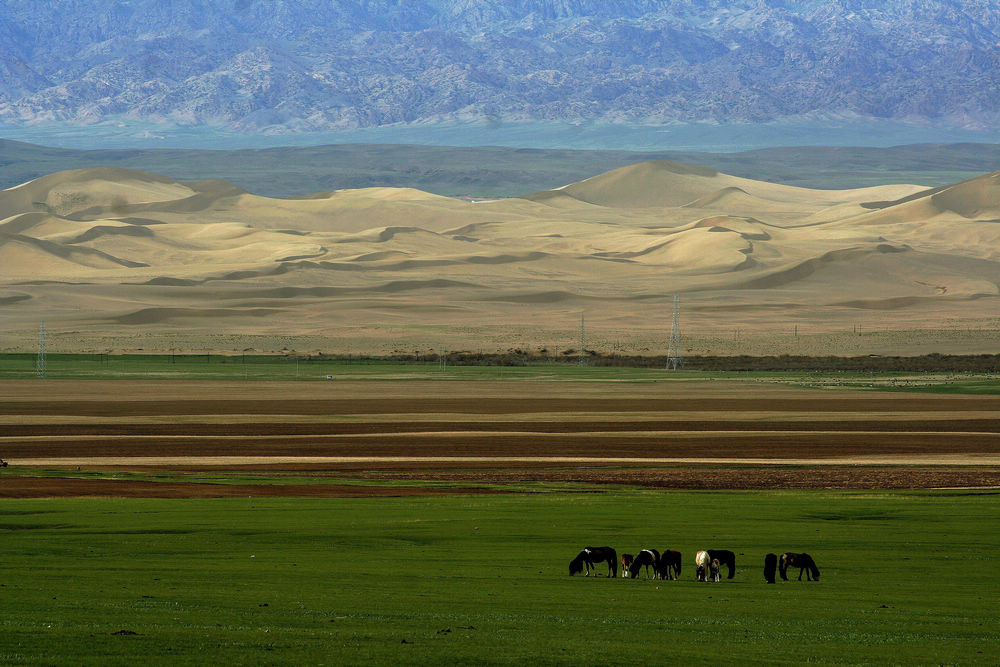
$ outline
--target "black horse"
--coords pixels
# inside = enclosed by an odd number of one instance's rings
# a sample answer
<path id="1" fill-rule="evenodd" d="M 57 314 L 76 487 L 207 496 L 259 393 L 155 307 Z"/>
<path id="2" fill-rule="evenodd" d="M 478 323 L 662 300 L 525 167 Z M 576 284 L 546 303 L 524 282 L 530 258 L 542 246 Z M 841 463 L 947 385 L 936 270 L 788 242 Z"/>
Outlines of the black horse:
<path id="1" fill-rule="evenodd" d="M 727 579 L 733 579 L 735 575 L 735 553 L 728 550 L 707 550 L 710 559 L 718 559 L 721 565 L 725 565 L 728 568 Z"/>
<path id="2" fill-rule="evenodd" d="M 820 572 L 813 559 L 808 553 L 798 553 L 786 552 L 781 555 L 780 559 L 779 570 L 782 580 L 787 581 L 787 569 L 790 567 L 796 567 L 800 569 L 798 580 L 800 581 L 804 570 L 807 576 L 807 581 L 818 581 L 820 576 Z"/>
<path id="3" fill-rule="evenodd" d="M 660 579 L 671 580 L 678 579 L 681 572 L 682 555 L 679 551 L 665 550 L 661 555 L 658 563 L 657 572 Z"/>
<path id="4" fill-rule="evenodd" d="M 658 566 L 660 558 L 660 554 L 654 549 L 642 549 L 635 557 L 632 564 L 629 569 L 631 578 L 637 578 L 641 569 L 645 568 L 647 577 L 651 567 L 655 578 L 658 572 Z"/>
<path id="5" fill-rule="evenodd" d="M 774 584 L 778 560 L 778 556 L 773 553 L 769 553 L 765 556 L 764 567 L 764 573 L 765 581 L 770 584 Z"/>
<path id="6" fill-rule="evenodd" d="M 586 568 L 586 576 L 589 576 L 591 569 L 597 564 L 607 562 L 609 569 L 609 577 L 617 577 L 617 567 L 618 563 L 617 552 L 611 547 L 606 546 L 604 547 L 586 547 L 569 563 L 569 572 L 570 576 L 581 572 Z"/>

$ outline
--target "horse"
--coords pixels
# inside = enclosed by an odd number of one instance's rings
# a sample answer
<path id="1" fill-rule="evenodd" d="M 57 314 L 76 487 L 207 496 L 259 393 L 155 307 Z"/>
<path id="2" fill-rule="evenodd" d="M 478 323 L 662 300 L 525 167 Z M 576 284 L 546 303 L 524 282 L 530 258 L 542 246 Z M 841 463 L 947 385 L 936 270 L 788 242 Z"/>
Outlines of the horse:
<path id="1" fill-rule="evenodd" d="M 708 550 L 707 553 L 710 559 L 718 559 L 722 565 L 727 566 L 727 579 L 733 579 L 735 575 L 735 553 L 728 550 Z"/>
<path id="2" fill-rule="evenodd" d="M 650 566 L 653 569 L 654 578 L 657 574 L 660 555 L 655 549 L 642 549 L 636 556 L 629 570 L 631 578 L 637 578 L 641 569 L 645 568 L 647 577 L 648 578 Z"/>
<path id="3" fill-rule="evenodd" d="M 781 555 L 780 559 L 779 570 L 782 580 L 788 581 L 786 572 L 789 567 L 796 567 L 800 569 L 798 580 L 800 581 L 804 570 L 807 576 L 807 581 L 818 581 L 820 576 L 820 572 L 813 559 L 808 553 L 798 553 L 786 552 Z"/>
<path id="4" fill-rule="evenodd" d="M 703 551 L 698 551 L 695 558 L 696 570 L 696 580 L 708 582 L 711 576 L 711 581 L 718 582 L 721 580 L 720 572 L 721 566 L 719 558 L 711 556 L 711 551 Z"/>
<path id="5" fill-rule="evenodd" d="M 764 567 L 764 573 L 765 581 L 770 584 L 774 584 L 778 558 L 777 554 L 769 553 L 765 556 Z"/>
<path id="6" fill-rule="evenodd" d="M 586 572 L 585 576 L 589 576 L 591 570 L 596 564 L 606 562 L 609 568 L 609 577 L 617 577 L 617 568 L 618 560 L 616 551 L 610 547 L 607 546 L 603 547 L 586 547 L 569 563 L 569 572 L 570 576 L 583 571 L 586 567 Z"/>
<path id="7" fill-rule="evenodd" d="M 623 578 L 629 576 L 630 569 L 634 561 L 634 557 L 632 554 L 624 553 L 621 556 L 622 574 Z"/>
<path id="8" fill-rule="evenodd" d="M 701 550 L 703 551 L 698 551 L 695 557 L 696 573 L 696 581 L 708 581 L 708 575 L 710 564 L 710 557 L 707 551 Z"/>
<path id="9" fill-rule="evenodd" d="M 670 550 L 664 550 L 660 557 L 658 567 L 658 574 L 660 579 L 671 580 L 678 579 L 681 572 L 682 556 L 681 552 Z"/>

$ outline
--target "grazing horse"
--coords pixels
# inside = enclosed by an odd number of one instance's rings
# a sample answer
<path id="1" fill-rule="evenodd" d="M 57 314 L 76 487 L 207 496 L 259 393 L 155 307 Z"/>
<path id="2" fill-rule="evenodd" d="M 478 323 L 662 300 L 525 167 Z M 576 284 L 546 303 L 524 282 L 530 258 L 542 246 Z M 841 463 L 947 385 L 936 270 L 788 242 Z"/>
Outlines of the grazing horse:
<path id="1" fill-rule="evenodd" d="M 765 557 L 764 566 L 764 573 L 765 581 L 770 584 L 774 584 L 778 558 L 776 554 L 772 553 L 768 553 Z"/>
<path id="2" fill-rule="evenodd" d="M 618 561 L 616 552 L 613 548 L 605 546 L 606 547 L 586 547 L 569 563 L 569 572 L 570 576 L 583 571 L 586 566 L 586 572 L 585 576 L 589 576 L 591 570 L 596 564 L 607 562 L 609 569 L 609 577 L 617 577 L 617 567 Z"/>
<path id="3" fill-rule="evenodd" d="M 629 576 L 630 572 L 630 568 L 632 567 L 634 561 L 634 557 L 632 554 L 624 553 L 621 556 L 622 574 L 623 578 Z"/>
<path id="4" fill-rule="evenodd" d="M 642 549 L 636 556 L 630 568 L 630 574 L 631 578 L 637 578 L 641 569 L 645 568 L 646 574 L 648 579 L 650 567 L 651 567 L 655 578 L 657 574 L 660 557 L 659 553 L 654 549 Z"/>
<path id="5" fill-rule="evenodd" d="M 698 551 L 695 557 L 696 575 L 696 581 L 709 581 L 707 579 L 710 563 L 710 558 L 707 551 L 701 550 L 703 551 Z"/>
<path id="6" fill-rule="evenodd" d="M 727 575 L 727 579 L 733 579 L 735 575 L 735 553 L 728 550 L 708 550 L 707 553 L 710 559 L 718 559 L 721 565 L 725 565 L 728 570 Z"/>
<path id="7" fill-rule="evenodd" d="M 786 552 L 781 555 L 780 559 L 779 570 L 782 580 L 788 581 L 786 572 L 789 567 L 796 567 L 800 569 L 798 580 L 800 581 L 804 570 L 807 576 L 807 581 L 818 581 L 820 576 L 820 572 L 813 559 L 808 553 L 798 553 Z"/>
<path id="8" fill-rule="evenodd" d="M 674 580 L 678 579 L 681 572 L 682 556 L 681 552 L 670 550 L 664 550 L 659 558 L 658 573 L 660 579 L 670 580 Z"/>
<path id="9" fill-rule="evenodd" d="M 720 573 L 721 565 L 719 558 L 711 556 L 712 551 L 698 551 L 695 558 L 696 570 L 696 580 L 708 582 L 710 580 L 718 583 L 721 579 Z"/>

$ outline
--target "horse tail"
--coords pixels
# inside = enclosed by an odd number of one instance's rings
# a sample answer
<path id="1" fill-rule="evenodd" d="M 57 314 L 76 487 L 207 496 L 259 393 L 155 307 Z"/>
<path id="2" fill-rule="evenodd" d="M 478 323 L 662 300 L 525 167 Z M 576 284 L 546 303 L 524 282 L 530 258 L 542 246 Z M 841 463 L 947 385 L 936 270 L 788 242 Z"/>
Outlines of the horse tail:
<path id="1" fill-rule="evenodd" d="M 779 572 L 780 576 L 783 581 L 787 581 L 787 569 L 789 564 L 788 562 L 789 558 L 789 553 L 784 553 L 780 556 L 779 567 Z"/>
<path id="2" fill-rule="evenodd" d="M 679 577 L 681 573 L 682 563 L 683 558 L 680 552 L 675 552 L 673 557 L 674 561 L 674 569 L 677 577 Z"/>
<path id="3" fill-rule="evenodd" d="M 613 579 L 614 578 L 617 578 L 618 570 L 618 555 L 615 549 L 610 547 L 606 547 L 608 554 L 608 560 Z"/>
<path id="4" fill-rule="evenodd" d="M 725 565 L 727 568 L 727 579 L 733 579 L 735 575 L 735 553 L 728 550 L 721 550 L 712 554 L 713 558 L 718 558 L 720 562 L 720 565 Z"/>

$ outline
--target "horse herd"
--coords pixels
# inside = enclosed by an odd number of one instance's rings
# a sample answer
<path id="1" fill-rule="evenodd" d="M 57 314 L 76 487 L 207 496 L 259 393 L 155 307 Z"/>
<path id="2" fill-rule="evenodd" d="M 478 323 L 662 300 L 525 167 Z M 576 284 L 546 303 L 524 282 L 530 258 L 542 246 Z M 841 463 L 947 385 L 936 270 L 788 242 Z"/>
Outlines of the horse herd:
<path id="1" fill-rule="evenodd" d="M 621 554 L 622 577 L 637 578 L 643 571 L 648 578 L 675 580 L 680 578 L 682 559 L 681 552 L 667 549 L 661 553 L 654 549 L 642 549 L 635 555 Z M 787 573 L 788 568 L 799 568 L 799 582 L 805 572 L 808 581 L 819 581 L 820 572 L 813 558 L 807 553 L 786 552 L 779 556 L 773 553 L 767 554 L 764 561 L 764 578 L 767 583 L 775 584 L 775 575 L 779 573 L 782 580 L 788 580 Z M 712 582 L 721 582 L 721 569 L 725 565 L 728 579 L 734 579 L 736 569 L 734 552 L 727 550 L 700 550 L 695 557 L 695 577 L 697 581 Z M 614 548 L 606 547 L 585 547 L 569 564 L 569 576 L 585 571 L 587 577 L 601 563 L 608 564 L 608 577 L 618 577 L 619 557 Z"/>

